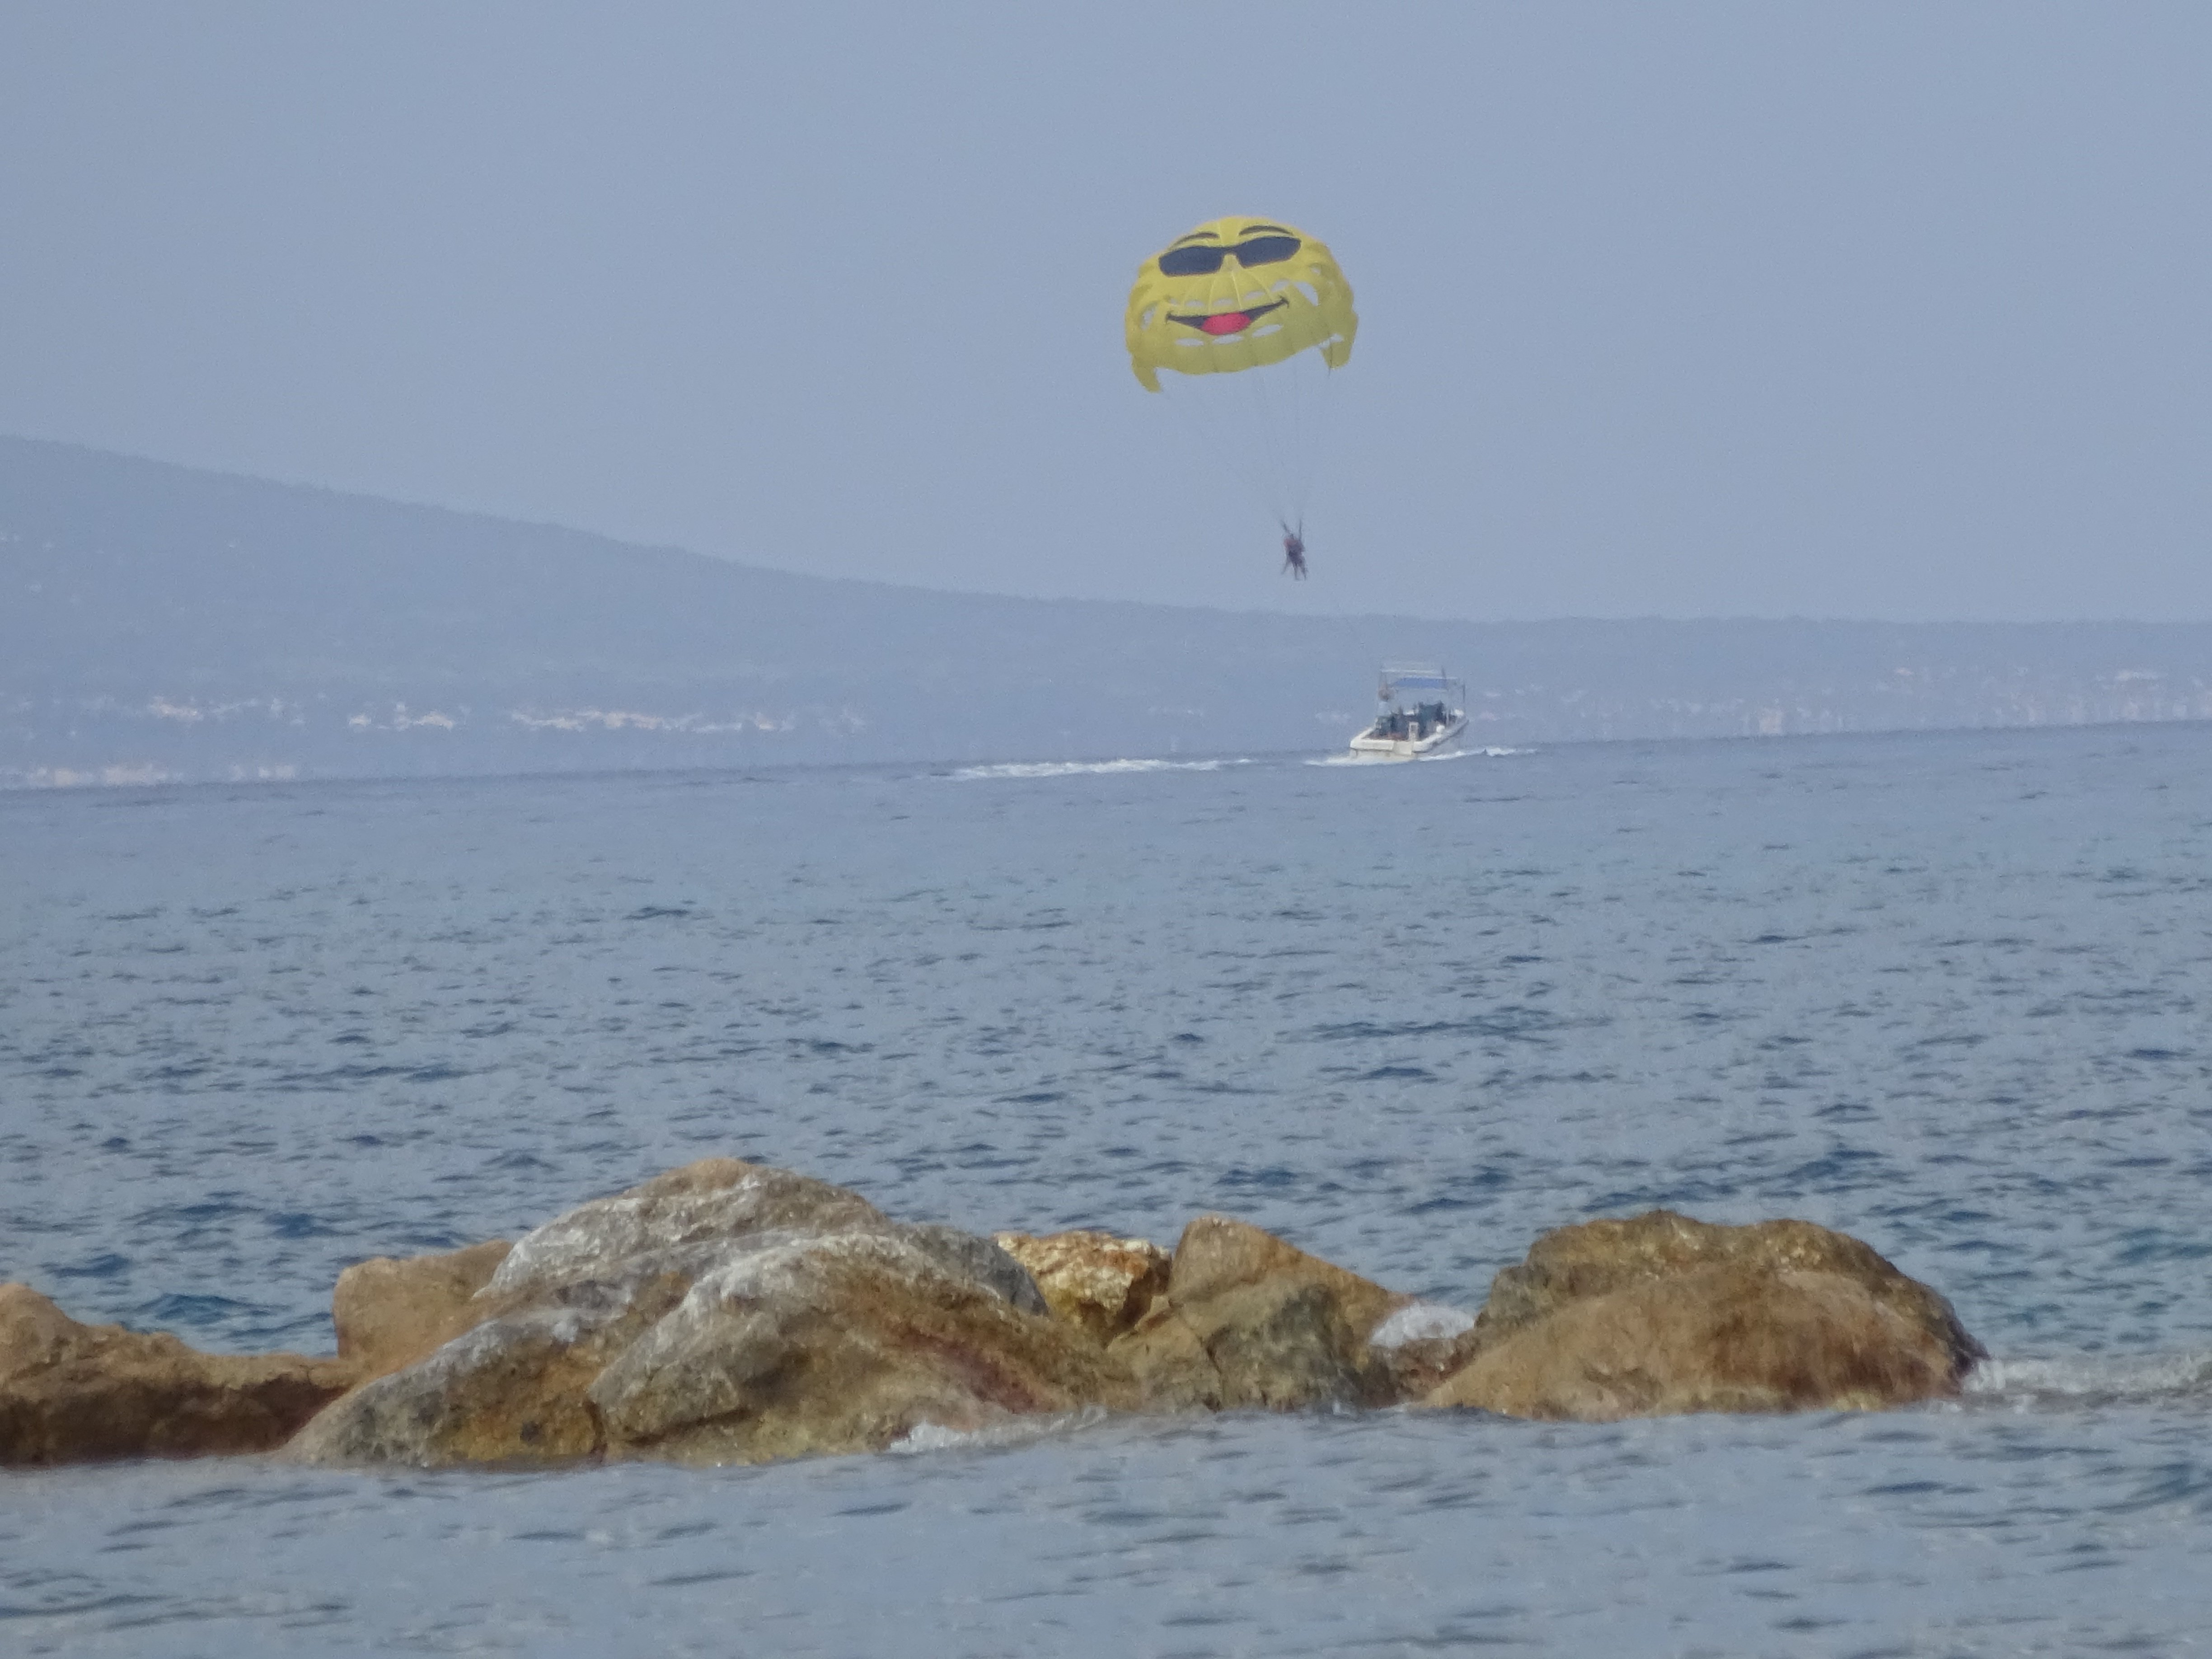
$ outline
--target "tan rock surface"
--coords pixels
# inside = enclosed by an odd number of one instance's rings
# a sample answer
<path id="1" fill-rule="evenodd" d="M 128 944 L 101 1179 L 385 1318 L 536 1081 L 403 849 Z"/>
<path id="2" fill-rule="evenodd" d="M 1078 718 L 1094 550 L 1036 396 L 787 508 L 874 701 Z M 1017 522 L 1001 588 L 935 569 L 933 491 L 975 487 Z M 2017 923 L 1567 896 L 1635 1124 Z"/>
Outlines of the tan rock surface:
<path id="1" fill-rule="evenodd" d="M 612 1455 L 721 1462 L 878 1448 L 925 1424 L 959 1431 L 1026 1413 L 1134 1404 L 1134 1382 L 1085 1334 L 1052 1316 L 1030 1274 L 991 1242 L 948 1228 L 896 1223 L 848 1191 L 776 1170 L 720 1158 L 676 1170 L 623 1194 L 584 1205 L 519 1240 L 471 1302 L 482 1320 L 428 1356 L 362 1388 L 310 1424 L 289 1452 L 308 1462 L 483 1463 Z"/>
<path id="2" fill-rule="evenodd" d="M 490 1310 L 472 1300 L 511 1250 L 512 1243 L 500 1239 L 451 1252 L 399 1259 L 380 1257 L 358 1263 L 342 1271 L 333 1293 L 332 1310 L 339 1358 L 355 1364 L 364 1380 L 385 1375 L 419 1359 L 483 1320 Z"/>
<path id="3" fill-rule="evenodd" d="M 527 1234 L 501 1261 L 484 1292 L 488 1301 L 513 1306 L 573 1282 L 604 1278 L 610 1263 L 703 1246 L 709 1251 L 730 1240 L 784 1229 L 830 1231 L 886 1222 L 888 1218 L 857 1194 L 794 1172 L 726 1158 L 712 1158 L 670 1170 L 617 1194 L 583 1204 Z"/>
<path id="4" fill-rule="evenodd" d="M 1181 1316 L 1168 1297 L 1157 1297 L 1139 1325 L 1109 1346 L 1109 1355 L 1133 1376 L 1145 1409 L 1162 1413 L 1223 1409 L 1226 1394 L 1221 1371 L 1208 1352 L 1198 1327 Z"/>
<path id="5" fill-rule="evenodd" d="M 1904 1274 L 1864 1243 L 1803 1221 L 1774 1220 L 1742 1226 L 1712 1225 L 1663 1209 L 1626 1220 L 1600 1220 L 1544 1234 L 1522 1263 L 1500 1272 L 1473 1332 L 1473 1357 L 1427 1397 L 1428 1405 L 1477 1407 L 1516 1416 L 1597 1419 L 1688 1412 L 1876 1408 L 1953 1394 L 1982 1350 L 1942 1295 Z"/>
<path id="6" fill-rule="evenodd" d="M 1831 1273 L 1725 1266 L 1695 1268 L 1673 1278 L 1641 1279 L 1568 1305 L 1480 1349 L 1474 1358 L 1426 1397 L 1427 1406 L 1474 1407 L 1516 1417 L 1593 1421 L 1699 1412 L 1742 1413 L 1881 1408 L 1956 1393 L 1950 1347 L 1855 1279 Z"/>
<path id="7" fill-rule="evenodd" d="M 1168 1289 L 1132 1331 L 1112 1344 L 1108 1353 L 1130 1367 L 1152 1409 L 1236 1408 L 1301 1409 L 1334 1404 L 1379 1406 L 1401 1400 L 1393 1365 L 1369 1346 L 1369 1337 L 1409 1298 L 1306 1253 L 1256 1227 L 1224 1217 L 1206 1215 L 1189 1223 L 1176 1249 Z"/>
<path id="8" fill-rule="evenodd" d="M 210 1355 L 192 1349 L 173 1335 L 82 1324 L 26 1285 L 0 1285 L 0 1464 L 43 1464 L 142 1456 L 171 1457 L 269 1450 L 283 1443 L 314 1413 L 351 1385 L 356 1371 L 345 1362 L 283 1353 L 248 1356 Z"/>
<path id="9" fill-rule="evenodd" d="M 1054 1315 L 1082 1328 L 1103 1346 L 1132 1328 L 1167 1287 L 1172 1257 L 1170 1252 L 1146 1240 L 1118 1237 L 1101 1231 L 1079 1230 L 1043 1236 L 1007 1232 L 994 1235 L 994 1242 L 1030 1273 Z"/>
<path id="10" fill-rule="evenodd" d="M 368 1382 L 313 1419 L 284 1451 L 290 1459 L 319 1464 L 493 1465 L 557 1462 L 596 1455 L 606 1450 L 606 1436 L 587 1391 L 607 1365 L 681 1298 L 688 1285 L 680 1274 L 665 1273 L 489 1318 L 406 1368 Z"/>
<path id="11" fill-rule="evenodd" d="M 1960 1374 L 1986 1352 L 1963 1328 L 1946 1297 L 1903 1273 L 1871 1248 L 1856 1238 L 1802 1220 L 1778 1219 L 1737 1226 L 1705 1223 L 1662 1208 L 1626 1219 L 1601 1219 L 1547 1231 L 1534 1243 L 1523 1262 L 1499 1272 L 1478 1320 L 1486 1334 L 1498 1336 L 1533 1323 L 1568 1304 L 1643 1280 L 1673 1277 L 1705 1266 L 1745 1265 L 1769 1271 L 1810 1271 L 1838 1274 L 1861 1285 L 1869 1295 L 1948 1344 L 1957 1352 Z"/>
<path id="12" fill-rule="evenodd" d="M 968 1432 L 1020 1416 L 1069 1413 L 1087 1406 L 1133 1408 L 1138 1398 L 1133 1379 L 1078 1329 L 1041 1312 L 1024 1311 L 987 1285 L 899 1234 L 857 1232 L 817 1237 L 736 1255 L 696 1282 L 681 1304 L 609 1368 L 589 1390 L 606 1427 L 610 1451 L 697 1462 L 748 1462 L 805 1453 L 878 1449 L 922 1425 Z"/>

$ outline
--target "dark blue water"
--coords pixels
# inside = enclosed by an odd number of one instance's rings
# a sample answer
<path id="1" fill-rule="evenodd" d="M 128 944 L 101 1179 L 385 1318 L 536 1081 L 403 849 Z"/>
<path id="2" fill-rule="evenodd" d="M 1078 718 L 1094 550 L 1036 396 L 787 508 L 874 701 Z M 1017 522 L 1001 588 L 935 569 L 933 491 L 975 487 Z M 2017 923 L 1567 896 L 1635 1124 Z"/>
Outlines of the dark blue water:
<path id="1" fill-rule="evenodd" d="M 894 1213 L 985 1229 L 1102 1224 L 1168 1241 L 1200 1211 L 1236 1212 L 1391 1285 L 1468 1307 L 1545 1226 L 1666 1203 L 1718 1221 L 1796 1214 L 1854 1232 L 1948 1293 L 2001 1360 L 1963 1404 L 1878 1418 L 1707 1419 L 1592 1429 L 1420 1417 L 1073 1423 L 1014 1443 L 705 1474 L 639 1467 L 524 1477 L 313 1475 L 253 1461 L 0 1475 L 0 1647 L 33 1652 L 1390 1653 L 1480 1643 L 1622 1654 L 2176 1651 L 2212 1626 L 2212 729 L 2167 727 L 1577 748 L 1357 771 L 1273 758 L 1209 767 L 798 772 L 0 794 L 0 1276 L 27 1279 L 79 1316 L 173 1329 L 210 1348 L 327 1347 L 329 1285 L 347 1261 L 514 1234 L 574 1202 L 710 1152 L 765 1159 L 856 1187 Z"/>

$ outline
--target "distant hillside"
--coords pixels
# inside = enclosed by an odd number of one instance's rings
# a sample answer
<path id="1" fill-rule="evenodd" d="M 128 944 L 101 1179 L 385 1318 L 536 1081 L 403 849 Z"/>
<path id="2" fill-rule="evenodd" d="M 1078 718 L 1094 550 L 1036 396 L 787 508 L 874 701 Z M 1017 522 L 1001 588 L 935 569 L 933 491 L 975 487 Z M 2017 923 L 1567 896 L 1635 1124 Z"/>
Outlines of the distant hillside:
<path id="1" fill-rule="evenodd" d="M 1493 743 L 2212 717 L 2212 624 L 1889 624 L 1792 621 L 1441 623 L 1386 617 L 1331 619 L 967 595 L 806 577 L 572 532 L 207 472 L 50 443 L 0 437 L 0 784 L 108 779 L 435 772 L 832 761 L 1071 757 L 1335 748 L 1367 712 L 1373 670 L 1382 659 L 1441 660 L 1468 675 L 1480 738 Z"/>

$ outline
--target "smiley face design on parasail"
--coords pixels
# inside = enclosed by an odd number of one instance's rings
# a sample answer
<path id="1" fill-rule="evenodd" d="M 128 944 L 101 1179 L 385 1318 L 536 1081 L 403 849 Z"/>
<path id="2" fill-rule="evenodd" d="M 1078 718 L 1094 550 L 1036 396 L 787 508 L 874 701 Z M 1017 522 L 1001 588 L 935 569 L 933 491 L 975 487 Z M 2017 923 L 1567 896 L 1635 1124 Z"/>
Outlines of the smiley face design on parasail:
<path id="1" fill-rule="evenodd" d="M 1292 227 L 1238 216 L 1209 222 L 1179 239 L 1140 266 L 1125 316 L 1125 334 L 1134 374 L 1148 391 L 1159 392 L 1158 371 L 1206 374 L 1253 369 L 1280 362 L 1305 349 L 1317 349 L 1332 369 L 1348 362 L 1358 325 L 1350 285 L 1326 246 Z"/>

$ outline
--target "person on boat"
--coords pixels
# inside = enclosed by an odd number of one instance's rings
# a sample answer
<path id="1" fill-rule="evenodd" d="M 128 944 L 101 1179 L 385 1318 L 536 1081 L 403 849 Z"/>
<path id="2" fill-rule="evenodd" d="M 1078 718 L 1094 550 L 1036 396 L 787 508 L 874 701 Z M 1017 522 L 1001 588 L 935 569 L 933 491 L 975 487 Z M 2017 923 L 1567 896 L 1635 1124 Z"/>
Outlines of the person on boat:
<path id="1" fill-rule="evenodd" d="M 1292 574 L 1296 580 L 1305 580 L 1308 574 L 1305 561 L 1305 545 L 1300 532 L 1285 526 L 1283 540 L 1285 558 L 1284 569 Z"/>

